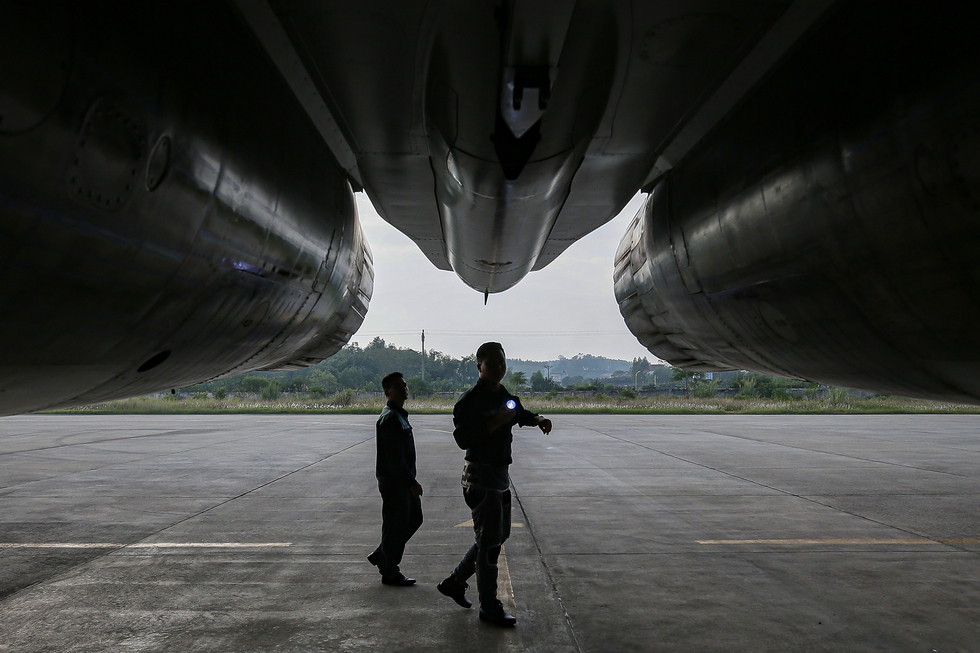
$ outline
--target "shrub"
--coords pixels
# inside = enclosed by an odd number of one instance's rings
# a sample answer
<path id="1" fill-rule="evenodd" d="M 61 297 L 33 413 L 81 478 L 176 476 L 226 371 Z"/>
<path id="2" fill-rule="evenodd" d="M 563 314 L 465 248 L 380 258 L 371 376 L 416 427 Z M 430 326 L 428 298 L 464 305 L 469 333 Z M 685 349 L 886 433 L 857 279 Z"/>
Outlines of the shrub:
<path id="1" fill-rule="evenodd" d="M 420 376 L 417 376 L 406 379 L 410 394 L 413 399 L 420 397 L 428 396 L 432 394 L 432 386 L 428 380 L 423 380 Z"/>
<path id="2" fill-rule="evenodd" d="M 717 396 L 718 385 L 715 380 L 697 379 L 692 381 L 689 390 L 689 395 L 698 398 L 708 398 Z"/>
<path id="3" fill-rule="evenodd" d="M 279 383 L 275 380 L 271 380 L 266 387 L 262 388 L 261 393 L 262 399 L 269 400 L 274 400 L 280 398 L 281 390 Z"/>
<path id="4" fill-rule="evenodd" d="M 269 379 L 262 377 L 248 375 L 250 376 L 245 376 L 240 379 L 238 385 L 243 392 L 254 393 L 260 393 L 268 387 L 270 383 Z"/>
<path id="5" fill-rule="evenodd" d="M 803 399 L 811 400 L 816 399 L 819 388 L 819 384 L 812 382 L 805 382 L 805 389 L 802 395 Z"/>
<path id="6" fill-rule="evenodd" d="M 307 384 L 309 391 L 317 396 L 322 396 L 335 393 L 340 389 L 337 378 L 333 374 L 326 370 L 322 369 L 316 369 L 307 376 Z"/>
<path id="7" fill-rule="evenodd" d="M 750 398 L 756 396 L 756 380 L 752 377 L 741 377 L 732 384 L 740 390 L 736 395 L 736 397 L 743 398 Z"/>
<path id="8" fill-rule="evenodd" d="M 795 397 L 782 388 L 774 388 L 771 394 L 771 398 L 776 400 L 783 401 L 794 400 Z"/>
<path id="9" fill-rule="evenodd" d="M 827 397 L 831 404 L 837 405 L 846 403 L 848 396 L 848 392 L 847 388 L 835 387 L 828 388 Z"/>
<path id="10" fill-rule="evenodd" d="M 346 389 L 337 393 L 330 398 L 330 404 L 341 407 L 350 407 L 356 398 L 356 393 L 350 389 Z"/>

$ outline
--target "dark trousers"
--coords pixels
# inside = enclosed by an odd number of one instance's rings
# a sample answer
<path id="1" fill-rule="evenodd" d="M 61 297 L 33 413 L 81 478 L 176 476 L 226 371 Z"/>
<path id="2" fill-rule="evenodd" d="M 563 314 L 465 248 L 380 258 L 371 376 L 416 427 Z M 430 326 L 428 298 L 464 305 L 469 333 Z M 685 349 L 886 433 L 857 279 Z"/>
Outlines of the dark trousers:
<path id="1" fill-rule="evenodd" d="M 464 488 L 464 498 L 472 513 L 475 535 L 475 541 L 454 571 L 453 576 L 460 582 L 464 582 L 476 572 L 479 597 L 481 605 L 490 605 L 497 600 L 497 564 L 502 545 L 509 537 L 511 525 L 511 490 L 498 491 L 475 488 Z"/>
<path id="2" fill-rule="evenodd" d="M 423 523 L 423 517 L 420 497 L 415 495 L 410 488 L 382 489 L 382 540 L 376 551 L 382 553 L 382 562 L 379 566 L 379 571 L 384 575 L 400 572 L 399 566 L 406 544 Z"/>

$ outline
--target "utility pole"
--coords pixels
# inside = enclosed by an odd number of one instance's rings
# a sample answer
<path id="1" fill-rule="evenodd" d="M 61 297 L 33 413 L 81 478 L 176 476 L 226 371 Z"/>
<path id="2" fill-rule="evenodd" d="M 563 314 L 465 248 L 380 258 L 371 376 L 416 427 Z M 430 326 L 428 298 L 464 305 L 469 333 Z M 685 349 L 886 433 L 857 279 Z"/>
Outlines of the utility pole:
<path id="1" fill-rule="evenodd" d="M 637 370 L 634 375 L 634 390 L 638 392 L 638 373 L 646 373 L 650 368 L 649 363 L 646 368 Z M 653 382 L 655 388 L 656 386 L 656 375 L 654 371 Z"/>
<path id="2" fill-rule="evenodd" d="M 424 380 L 425 378 L 425 339 L 424 328 L 421 332 L 421 352 L 422 358 L 421 379 Z"/>
<path id="3" fill-rule="evenodd" d="M 549 364 L 545 365 L 544 366 L 548 373 L 547 378 L 550 382 L 551 378 L 551 373 L 550 371 L 553 367 L 553 365 Z"/>

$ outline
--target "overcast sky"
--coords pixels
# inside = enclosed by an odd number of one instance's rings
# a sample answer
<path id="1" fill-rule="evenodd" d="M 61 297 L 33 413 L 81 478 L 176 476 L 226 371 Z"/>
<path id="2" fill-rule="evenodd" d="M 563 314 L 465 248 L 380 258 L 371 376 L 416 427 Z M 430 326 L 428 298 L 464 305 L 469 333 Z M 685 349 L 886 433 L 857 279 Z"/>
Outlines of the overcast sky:
<path id="1" fill-rule="evenodd" d="M 619 216 L 578 242 L 545 269 L 531 273 L 512 290 L 490 295 L 487 307 L 483 305 L 483 294 L 468 287 L 452 272 L 437 270 L 410 239 L 380 218 L 364 193 L 356 194 L 360 219 L 373 254 L 376 274 L 374 293 L 366 320 L 352 341 L 364 346 L 376 335 L 398 346 L 419 349 L 421 329 L 426 330 L 426 347 L 457 357 L 473 353 L 480 343 L 489 340 L 501 341 L 509 358 L 548 360 L 585 353 L 626 360 L 645 356 L 652 362 L 655 358 L 628 332 L 614 297 L 612 278 L 614 253 L 629 223 L 641 205 L 642 195 L 635 196 Z"/>

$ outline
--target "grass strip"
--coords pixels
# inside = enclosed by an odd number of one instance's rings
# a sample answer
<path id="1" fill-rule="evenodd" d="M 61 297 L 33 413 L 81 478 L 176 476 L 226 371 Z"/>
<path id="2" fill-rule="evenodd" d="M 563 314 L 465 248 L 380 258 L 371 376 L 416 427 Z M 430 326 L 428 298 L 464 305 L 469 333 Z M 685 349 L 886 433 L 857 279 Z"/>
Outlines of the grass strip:
<path id="1" fill-rule="evenodd" d="M 820 399 L 804 399 L 643 397 L 632 399 L 597 399 L 586 397 L 570 397 L 562 398 L 532 397 L 524 400 L 526 408 L 535 412 L 554 414 L 802 414 L 826 415 L 831 414 L 979 414 L 980 406 L 893 397 L 847 398 L 842 400 Z M 94 415 L 129 414 L 355 414 L 376 415 L 385 405 L 381 398 L 354 399 L 338 404 L 325 399 L 305 398 L 267 400 L 230 397 L 222 398 L 138 397 L 87 406 L 50 411 L 46 414 L 90 414 Z M 406 402 L 406 409 L 412 414 L 451 414 L 453 401 L 446 398 L 421 398 Z"/>

